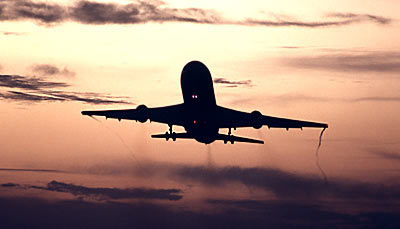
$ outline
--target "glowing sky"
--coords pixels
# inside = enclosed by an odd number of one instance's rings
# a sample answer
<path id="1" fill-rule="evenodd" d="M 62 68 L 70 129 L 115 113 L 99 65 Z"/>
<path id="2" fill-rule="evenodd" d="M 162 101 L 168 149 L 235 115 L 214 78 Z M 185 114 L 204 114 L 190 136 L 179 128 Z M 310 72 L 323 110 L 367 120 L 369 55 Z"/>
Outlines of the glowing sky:
<path id="1" fill-rule="evenodd" d="M 291 207 L 296 203 L 319 212 L 323 208 L 346 225 L 358 225 L 357 220 L 346 221 L 350 215 L 358 219 L 364 213 L 379 213 L 399 216 L 398 204 L 400 199 L 399 173 L 400 145 L 398 130 L 400 123 L 400 26 L 397 18 L 400 7 L 397 0 L 277 1 L 96 1 L 20 1 L 2 0 L 0 7 L 0 169 L 47 169 L 59 171 L 30 171 L 0 170 L 0 184 L 8 184 L 0 187 L 1 202 L 21 207 L 18 198 L 47 198 L 50 192 L 59 201 L 83 198 L 89 210 L 93 204 L 110 204 L 90 198 L 99 191 L 81 187 L 120 188 L 105 199 L 121 195 L 130 199 L 149 199 L 137 194 L 138 190 L 126 192 L 125 188 L 154 188 L 156 193 L 162 192 L 151 205 L 165 200 L 164 194 L 176 194 L 174 190 L 160 191 L 160 189 L 179 189 L 183 198 L 171 204 L 198 213 L 218 205 L 223 210 L 229 206 L 244 207 L 243 201 L 250 201 L 255 209 L 281 209 L 286 200 Z M 179 140 L 173 143 L 150 138 L 150 134 L 166 132 L 167 125 L 101 119 L 101 123 L 80 115 L 81 110 L 133 108 L 145 103 L 148 107 L 170 105 L 182 102 L 180 87 L 180 74 L 184 65 L 191 60 L 199 60 L 208 66 L 214 79 L 224 78 L 226 83 L 213 83 L 218 105 L 250 112 L 256 109 L 267 115 L 329 123 L 320 152 L 320 163 L 331 182 L 330 187 L 320 186 L 321 176 L 315 164 L 315 151 L 320 130 L 312 129 L 297 130 L 239 129 L 234 134 L 265 140 L 265 145 L 238 144 L 228 145 L 218 142 L 206 146 L 195 141 Z M 250 218 L 255 225 L 267 225 L 272 222 Z M 289 222 L 306 226 L 310 219 L 306 218 Z M 380 200 L 391 204 L 391 211 L 378 206 Z M 161 206 L 170 205 L 168 201 L 159 206 L 166 215 L 173 214 Z M 351 202 L 352 194 L 361 196 L 357 203 Z M 368 218 L 367 225 L 383 226 Z M 46 210 L 49 206 L 38 201 L 37 206 Z M 83 191 L 79 194 L 67 191 L 74 188 Z M 313 193 L 315 188 L 323 194 Z M 315 222 L 324 225 L 328 221 Z"/>

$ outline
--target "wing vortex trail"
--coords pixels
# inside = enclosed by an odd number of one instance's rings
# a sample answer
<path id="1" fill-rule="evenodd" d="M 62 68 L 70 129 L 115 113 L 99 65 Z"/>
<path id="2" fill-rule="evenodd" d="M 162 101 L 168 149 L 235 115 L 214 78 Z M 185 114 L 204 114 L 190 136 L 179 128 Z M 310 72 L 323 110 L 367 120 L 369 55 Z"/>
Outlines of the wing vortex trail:
<path id="1" fill-rule="evenodd" d="M 207 146 L 207 166 L 210 168 L 214 166 L 214 161 L 212 155 L 211 149 L 211 145 L 209 143 Z"/>
<path id="2" fill-rule="evenodd" d="M 139 166 L 140 167 L 142 167 L 141 164 L 138 159 L 126 143 L 123 139 L 117 132 L 113 130 L 103 123 L 98 119 L 92 116 L 88 116 L 97 122 L 105 128 L 114 134 L 120 141 L 123 145 L 129 152 L 131 156 L 136 162 Z"/>
<path id="3" fill-rule="evenodd" d="M 319 160 L 319 150 L 322 142 L 322 138 L 323 134 L 326 129 L 325 127 L 321 132 L 319 138 L 319 142 L 317 148 L 315 152 L 316 160 L 316 165 L 321 173 L 321 174 L 323 177 L 325 183 L 328 183 L 328 179 L 324 171 L 320 165 Z"/>

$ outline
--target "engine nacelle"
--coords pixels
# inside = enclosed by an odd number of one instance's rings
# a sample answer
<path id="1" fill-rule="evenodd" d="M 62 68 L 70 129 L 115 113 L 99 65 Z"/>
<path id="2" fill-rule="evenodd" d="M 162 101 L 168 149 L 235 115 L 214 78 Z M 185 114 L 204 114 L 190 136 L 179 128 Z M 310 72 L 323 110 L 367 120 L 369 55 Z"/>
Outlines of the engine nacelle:
<path id="1" fill-rule="evenodd" d="M 262 120 L 262 116 L 261 112 L 260 112 L 256 110 L 252 112 L 251 112 L 253 127 L 253 128 L 258 129 L 260 129 L 262 126 L 263 125 Z"/>
<path id="2" fill-rule="evenodd" d="M 149 114 L 147 106 L 146 106 L 142 104 L 143 105 L 139 105 L 136 109 L 137 113 L 137 120 L 142 123 L 146 122 L 149 118 Z"/>

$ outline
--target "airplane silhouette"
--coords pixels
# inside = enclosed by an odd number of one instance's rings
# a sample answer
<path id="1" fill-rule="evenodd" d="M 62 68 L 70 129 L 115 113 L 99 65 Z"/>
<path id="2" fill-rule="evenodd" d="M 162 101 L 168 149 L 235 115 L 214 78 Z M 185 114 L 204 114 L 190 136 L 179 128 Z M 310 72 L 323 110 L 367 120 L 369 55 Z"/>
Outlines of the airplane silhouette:
<path id="1" fill-rule="evenodd" d="M 231 129 L 243 127 L 252 127 L 258 129 L 265 125 L 271 128 L 301 128 L 306 127 L 323 128 L 327 128 L 328 124 L 267 116 L 263 115 L 258 111 L 254 111 L 250 113 L 235 110 L 216 105 L 216 102 L 211 74 L 207 67 L 202 63 L 198 61 L 191 61 L 184 66 L 181 75 L 181 85 L 184 102 L 180 104 L 161 107 L 149 108 L 144 105 L 139 105 L 136 109 L 116 110 L 86 111 L 81 111 L 82 115 L 95 116 L 104 116 L 107 118 L 134 120 L 144 123 L 148 120 L 152 122 L 156 122 L 168 124 L 170 130 L 163 134 L 157 134 L 150 136 L 153 138 L 171 139 L 174 141 L 177 139 L 194 139 L 202 143 L 209 144 L 217 140 L 221 140 L 225 143 L 243 142 L 263 144 L 264 141 L 231 135 Z M 180 133 L 173 132 L 173 125 L 183 126 L 186 132 Z M 218 133 L 221 128 L 228 129 L 228 133 L 224 134 Z"/>

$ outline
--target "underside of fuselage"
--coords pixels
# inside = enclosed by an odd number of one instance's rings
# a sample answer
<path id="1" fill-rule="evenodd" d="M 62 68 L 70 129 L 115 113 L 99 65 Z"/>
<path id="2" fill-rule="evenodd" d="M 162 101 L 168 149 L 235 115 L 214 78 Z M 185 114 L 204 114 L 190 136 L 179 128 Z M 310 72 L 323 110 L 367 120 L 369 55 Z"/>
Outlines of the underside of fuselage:
<path id="1" fill-rule="evenodd" d="M 187 132 L 192 135 L 194 139 L 202 143 L 208 144 L 211 143 L 217 139 L 218 131 L 219 130 L 214 120 L 213 120 L 216 107 L 216 102 L 211 74 L 207 67 L 202 63 L 198 61 L 191 61 L 183 68 L 181 76 L 181 85 L 184 102 L 185 117 L 188 117 L 187 123 L 184 127 Z"/>

